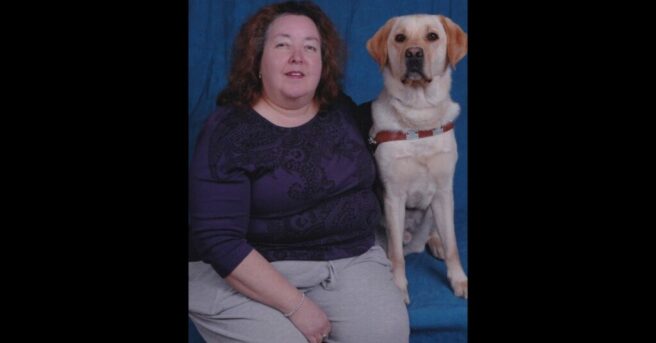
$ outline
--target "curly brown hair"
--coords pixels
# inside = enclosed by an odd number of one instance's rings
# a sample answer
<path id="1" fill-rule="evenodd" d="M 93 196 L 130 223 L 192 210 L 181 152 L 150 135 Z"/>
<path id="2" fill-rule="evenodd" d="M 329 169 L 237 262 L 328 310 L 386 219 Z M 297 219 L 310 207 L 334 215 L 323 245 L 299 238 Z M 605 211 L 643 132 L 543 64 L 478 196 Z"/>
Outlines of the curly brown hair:
<path id="1" fill-rule="evenodd" d="M 345 48 L 333 24 L 319 6 L 309 1 L 290 1 L 268 5 L 256 13 L 242 26 L 233 46 L 232 63 L 228 84 L 220 93 L 217 98 L 217 105 L 228 104 L 241 107 L 251 106 L 262 96 L 262 85 L 258 77 L 267 29 L 274 20 L 284 14 L 302 15 L 311 19 L 317 27 L 321 38 L 322 66 L 322 74 L 315 95 L 320 107 L 324 107 L 337 98 L 341 91 L 341 82 L 343 75 L 343 65 L 346 53 Z"/>

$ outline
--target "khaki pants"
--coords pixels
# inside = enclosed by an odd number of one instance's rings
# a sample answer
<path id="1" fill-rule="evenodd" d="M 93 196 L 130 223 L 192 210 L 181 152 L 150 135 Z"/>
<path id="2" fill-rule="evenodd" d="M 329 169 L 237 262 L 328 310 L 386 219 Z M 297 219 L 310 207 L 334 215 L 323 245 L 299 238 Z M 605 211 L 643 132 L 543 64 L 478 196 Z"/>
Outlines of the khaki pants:
<path id="1" fill-rule="evenodd" d="M 392 280 L 391 265 L 382 248 L 375 246 L 361 256 L 330 261 L 278 261 L 271 264 L 295 286 L 325 311 L 332 326 L 331 335 L 324 341 L 331 343 L 406 343 L 409 339 L 409 322 L 407 310 L 400 292 Z M 306 339 L 282 313 L 270 307 L 249 299 L 232 289 L 207 263 L 192 261 L 189 265 L 189 315 L 206 342 L 287 343 L 306 343 Z"/>

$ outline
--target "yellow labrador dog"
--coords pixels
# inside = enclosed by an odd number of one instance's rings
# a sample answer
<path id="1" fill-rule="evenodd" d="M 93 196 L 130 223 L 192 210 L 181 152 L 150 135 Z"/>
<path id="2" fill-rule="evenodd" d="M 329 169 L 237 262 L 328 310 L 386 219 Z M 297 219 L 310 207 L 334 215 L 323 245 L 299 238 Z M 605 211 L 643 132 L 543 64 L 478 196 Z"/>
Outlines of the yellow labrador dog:
<path id="1" fill-rule="evenodd" d="M 456 296 L 468 298 L 468 280 L 462 268 L 456 242 L 454 221 L 453 179 L 457 157 L 457 149 L 453 126 L 461 107 L 450 98 L 451 70 L 467 53 L 467 36 L 459 26 L 445 16 L 419 14 L 391 18 L 367 43 L 367 50 L 381 67 L 384 80 L 384 89 L 372 104 L 372 114 L 373 124 L 370 130 L 370 142 L 378 145 L 375 154 L 384 190 L 384 206 L 388 255 L 392 263 L 395 283 L 403 292 L 406 304 L 410 301 L 407 291 L 404 256 L 409 253 L 423 251 L 427 242 L 432 255 L 445 261 L 449 282 Z"/>

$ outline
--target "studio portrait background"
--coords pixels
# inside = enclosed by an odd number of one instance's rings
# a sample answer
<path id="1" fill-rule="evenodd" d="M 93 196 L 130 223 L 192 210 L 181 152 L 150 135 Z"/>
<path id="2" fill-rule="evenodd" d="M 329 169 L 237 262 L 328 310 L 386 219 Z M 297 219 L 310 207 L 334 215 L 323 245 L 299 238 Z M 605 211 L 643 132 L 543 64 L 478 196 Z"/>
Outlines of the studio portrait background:
<path id="1" fill-rule="evenodd" d="M 226 85 L 229 73 L 232 43 L 238 31 L 247 18 L 264 5 L 280 1 L 260 0 L 189 0 L 188 64 L 188 91 L 189 151 L 190 157 L 198 134 L 205 120 L 216 108 L 216 96 Z M 408 14 L 425 13 L 446 15 L 468 32 L 468 4 L 466 0 L 314 0 L 333 21 L 347 47 L 347 62 L 345 68 L 344 91 L 358 104 L 374 100 L 382 90 L 383 84 L 380 68 L 366 51 L 366 42 L 390 17 Z M 467 342 L 467 300 L 456 298 L 448 285 L 444 263 L 425 253 L 407 255 L 407 270 L 411 303 L 408 307 L 412 332 L 410 341 L 414 343 L 433 342 Z M 467 273 L 467 222 L 468 110 L 467 86 L 468 76 L 468 56 L 455 66 L 451 94 L 454 101 L 461 105 L 461 114 L 455 122 L 455 130 L 459 154 L 454 181 L 455 221 L 456 233 L 463 267 Z M 202 342 L 190 321 L 190 342 Z"/>

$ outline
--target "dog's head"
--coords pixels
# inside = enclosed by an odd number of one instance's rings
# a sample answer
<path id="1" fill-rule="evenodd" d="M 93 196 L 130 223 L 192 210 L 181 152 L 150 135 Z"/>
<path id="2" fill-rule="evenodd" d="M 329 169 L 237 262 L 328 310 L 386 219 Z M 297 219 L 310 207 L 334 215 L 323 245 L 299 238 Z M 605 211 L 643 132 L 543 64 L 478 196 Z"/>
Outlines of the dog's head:
<path id="1" fill-rule="evenodd" d="M 395 17 L 388 20 L 367 43 L 367 50 L 382 68 L 388 67 L 392 75 L 405 84 L 423 84 L 430 83 L 434 77 L 443 74 L 449 65 L 452 69 L 464 57 L 467 51 L 467 36 L 461 28 L 449 18 L 439 15 L 418 14 Z"/>

